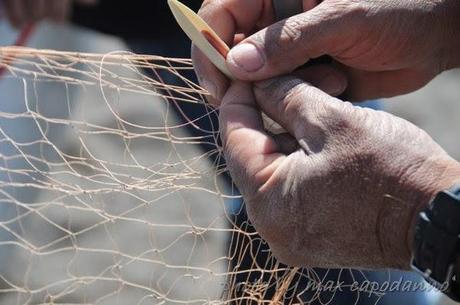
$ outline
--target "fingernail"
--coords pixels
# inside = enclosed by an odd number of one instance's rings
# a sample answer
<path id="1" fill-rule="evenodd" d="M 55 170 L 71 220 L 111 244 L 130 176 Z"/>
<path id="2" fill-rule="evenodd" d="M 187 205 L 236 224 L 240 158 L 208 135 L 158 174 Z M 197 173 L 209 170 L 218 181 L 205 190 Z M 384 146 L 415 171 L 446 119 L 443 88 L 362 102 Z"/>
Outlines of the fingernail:
<path id="1" fill-rule="evenodd" d="M 212 82 L 206 79 L 201 79 L 200 82 L 203 88 L 215 99 L 219 98 L 218 97 L 218 94 L 216 85 Z"/>
<path id="2" fill-rule="evenodd" d="M 264 64 L 264 59 L 262 55 L 259 51 L 253 44 L 248 43 L 244 43 L 239 45 L 232 49 L 228 55 L 228 61 L 230 65 L 236 65 L 238 69 L 242 69 L 246 72 L 254 72 L 262 68 Z"/>
<path id="3" fill-rule="evenodd" d="M 345 82 L 341 79 L 334 75 L 330 75 L 321 80 L 319 84 L 319 88 L 325 92 L 333 96 L 338 95 L 340 95 L 346 88 L 346 86 Z"/>

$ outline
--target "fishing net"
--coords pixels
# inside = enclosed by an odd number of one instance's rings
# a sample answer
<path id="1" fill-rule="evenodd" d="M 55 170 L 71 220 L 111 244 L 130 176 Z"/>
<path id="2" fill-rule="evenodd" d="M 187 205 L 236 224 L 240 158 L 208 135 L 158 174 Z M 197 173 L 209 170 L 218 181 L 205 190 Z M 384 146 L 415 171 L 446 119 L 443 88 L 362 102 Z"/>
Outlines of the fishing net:
<path id="1" fill-rule="evenodd" d="M 193 70 L 190 60 L 138 55 L 124 52 L 101 55 L 6 47 L 0 49 L 0 66 L 5 72 L 0 89 L 19 92 L 16 99 L 0 101 L 0 304 L 309 304 L 331 304 L 339 292 L 349 289 L 347 304 L 357 304 L 364 295 L 374 297 L 376 304 L 382 294 L 368 286 L 352 287 L 366 278 L 364 273 L 350 270 L 315 270 L 304 268 L 291 268 L 278 263 L 245 216 L 243 201 L 228 176 L 220 149 L 218 129 L 215 125 L 217 112 L 205 104 L 206 92 L 189 79 Z"/>

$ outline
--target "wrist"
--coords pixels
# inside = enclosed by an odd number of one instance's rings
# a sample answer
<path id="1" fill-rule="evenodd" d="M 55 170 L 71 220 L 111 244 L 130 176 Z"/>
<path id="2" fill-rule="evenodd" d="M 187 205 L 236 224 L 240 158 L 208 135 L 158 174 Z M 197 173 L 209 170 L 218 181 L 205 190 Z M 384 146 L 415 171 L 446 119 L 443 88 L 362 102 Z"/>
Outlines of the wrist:
<path id="1" fill-rule="evenodd" d="M 419 201 L 415 202 L 413 213 L 409 227 L 407 237 L 407 249 L 412 257 L 414 236 L 417 222 L 419 218 L 419 214 L 424 210 L 428 208 L 430 204 L 436 195 L 441 192 L 449 189 L 455 185 L 460 183 L 460 164 L 454 160 L 449 160 L 445 161 L 440 161 L 439 163 L 433 164 L 429 179 L 425 183 L 418 192 Z"/>
<path id="2" fill-rule="evenodd" d="M 409 270 L 411 261 L 415 229 L 420 212 L 426 209 L 437 194 L 442 191 L 448 189 L 457 183 L 460 183 L 460 164 L 452 159 L 446 159 L 428 159 L 416 172 L 405 179 L 399 181 L 399 185 L 395 187 L 395 196 L 387 196 L 384 200 L 383 204 L 384 208 L 381 212 L 381 219 L 378 230 L 383 234 L 380 241 L 387 267 L 398 269 Z"/>
<path id="3" fill-rule="evenodd" d="M 457 182 L 460 182 L 460 164 L 454 160 L 449 158 L 428 158 L 423 164 L 409 174 L 401 176 L 389 190 L 381 203 L 382 209 L 379 213 L 379 219 L 378 230 L 380 237 L 379 241 L 386 267 L 396 269 L 409 270 L 412 256 L 412 248 L 416 224 L 417 222 L 419 213 L 428 207 L 435 195 L 441 191 L 449 188 Z"/>

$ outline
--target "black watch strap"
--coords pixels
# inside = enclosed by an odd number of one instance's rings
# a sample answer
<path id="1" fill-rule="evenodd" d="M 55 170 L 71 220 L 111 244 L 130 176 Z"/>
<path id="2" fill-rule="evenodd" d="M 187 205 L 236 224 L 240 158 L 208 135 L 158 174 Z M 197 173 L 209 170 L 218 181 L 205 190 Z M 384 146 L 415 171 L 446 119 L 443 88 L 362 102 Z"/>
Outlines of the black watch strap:
<path id="1" fill-rule="evenodd" d="M 414 241 L 414 254 L 412 264 L 413 269 L 419 272 L 430 284 L 443 291 L 447 296 L 456 301 L 460 302 L 460 281 L 457 263 L 459 261 L 460 239 L 460 184 L 448 190 L 441 192 L 433 199 L 428 209 L 420 213 L 419 220 L 416 229 Z"/>

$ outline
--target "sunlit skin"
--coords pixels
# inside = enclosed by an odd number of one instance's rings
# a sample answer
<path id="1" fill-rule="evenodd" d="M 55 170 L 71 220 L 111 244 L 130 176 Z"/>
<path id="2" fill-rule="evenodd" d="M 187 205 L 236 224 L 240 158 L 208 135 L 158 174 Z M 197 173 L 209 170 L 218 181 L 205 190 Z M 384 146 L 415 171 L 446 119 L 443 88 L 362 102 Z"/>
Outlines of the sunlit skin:
<path id="1" fill-rule="evenodd" d="M 245 38 L 231 49 L 227 57 L 227 67 L 239 81 L 231 83 L 197 50 L 193 48 L 193 60 L 200 81 L 209 87 L 215 103 L 221 106 L 220 120 L 228 168 L 246 201 L 249 218 L 280 260 L 292 266 L 325 267 L 409 268 L 413 235 L 418 212 L 425 208 L 436 193 L 460 182 L 460 166 L 422 130 L 406 121 L 383 112 L 355 107 L 331 96 L 345 92 L 347 97 L 354 101 L 398 95 L 421 88 L 442 71 L 460 66 L 460 2 L 456 0 L 415 0 L 399 1 L 377 0 L 345 0 L 303 1 L 305 12 L 275 24 L 271 0 L 221 0 L 204 2 L 199 15 L 229 44 L 242 34 Z M 264 131 L 260 116 L 261 110 L 287 130 L 287 134 L 274 137 Z M 299 69 L 307 60 L 328 54 L 336 60 L 333 64 Z"/>
<path id="2" fill-rule="evenodd" d="M 408 122 L 384 112 L 356 107 L 332 97 L 295 77 L 282 77 L 253 85 L 242 82 L 233 82 L 222 102 L 220 120 L 227 166 L 244 197 L 249 217 L 262 237 L 267 240 L 274 254 L 283 262 L 293 266 L 326 267 L 394 268 L 408 269 L 410 261 L 413 231 L 418 212 L 427 207 L 431 198 L 438 192 L 460 182 L 460 164 L 454 160 L 422 130 Z M 283 126 L 290 134 L 274 137 L 264 131 L 260 113 L 261 109 Z"/>
<path id="3" fill-rule="evenodd" d="M 380 97 L 389 97 L 413 91 L 425 85 L 442 71 L 453 68 L 459 65 L 460 42 L 457 38 L 460 30 L 460 2 L 456 0 L 413 0 L 399 1 L 377 0 L 327 0 L 323 1 L 303 0 L 304 13 L 274 24 L 274 14 L 270 0 L 221 0 L 219 1 L 205 1 L 199 14 L 223 39 L 228 44 L 232 46 L 236 33 L 244 33 L 246 37 L 239 45 L 245 45 L 240 53 L 236 47 L 230 51 L 227 60 L 228 68 L 236 78 L 243 80 L 256 81 L 292 72 L 311 58 L 330 54 L 335 60 L 335 64 L 327 68 L 328 87 L 347 92 L 347 96 L 350 100 L 357 101 Z M 201 79 L 206 79 L 203 83 L 212 83 L 213 96 L 219 101 L 223 96 L 229 83 L 198 50 L 193 49 L 194 64 Z M 249 61 L 248 51 L 251 47 L 261 55 L 262 66 L 258 69 L 254 69 L 254 59 L 251 65 L 252 71 L 245 71 L 240 63 L 244 58 Z"/>

